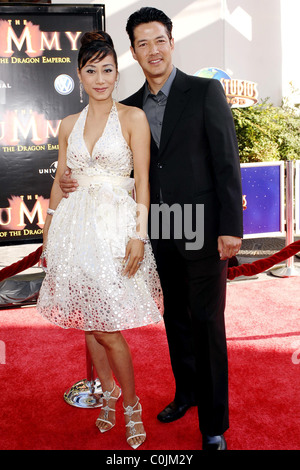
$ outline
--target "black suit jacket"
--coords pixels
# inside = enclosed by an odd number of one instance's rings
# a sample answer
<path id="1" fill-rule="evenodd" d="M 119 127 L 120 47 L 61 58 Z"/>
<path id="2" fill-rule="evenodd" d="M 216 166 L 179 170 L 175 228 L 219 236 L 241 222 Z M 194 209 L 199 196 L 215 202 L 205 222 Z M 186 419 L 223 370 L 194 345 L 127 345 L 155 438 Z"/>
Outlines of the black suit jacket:
<path id="1" fill-rule="evenodd" d="M 150 183 L 151 205 L 153 213 L 153 204 L 159 204 L 161 191 L 163 202 L 171 206 L 177 203 L 182 209 L 182 228 L 183 236 L 174 241 L 185 257 L 192 259 L 203 258 L 216 253 L 218 235 L 243 236 L 242 216 L 242 195 L 238 147 L 232 114 L 222 86 L 218 80 L 201 78 L 187 75 L 178 70 L 170 91 L 165 112 L 159 150 L 152 139 L 151 146 Z M 191 240 L 190 233 L 185 237 L 184 219 L 187 207 L 193 210 L 192 228 L 196 230 L 196 204 L 204 205 L 204 246 L 200 249 L 191 249 L 191 244 L 187 245 Z M 122 102 L 125 104 L 142 108 L 144 87 Z M 151 224 L 148 230 L 151 236 L 152 229 Z M 155 240 L 151 240 L 155 250 Z"/>

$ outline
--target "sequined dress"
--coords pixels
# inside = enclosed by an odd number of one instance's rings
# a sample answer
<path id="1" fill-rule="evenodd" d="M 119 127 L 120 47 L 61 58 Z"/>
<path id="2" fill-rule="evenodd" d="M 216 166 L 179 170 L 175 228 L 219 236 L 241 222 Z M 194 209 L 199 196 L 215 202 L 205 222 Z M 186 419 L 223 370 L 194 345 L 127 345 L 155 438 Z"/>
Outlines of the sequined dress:
<path id="1" fill-rule="evenodd" d="M 64 328 L 74 328 L 86 331 L 115 331 L 138 327 L 160 321 L 163 313 L 163 296 L 150 243 L 145 245 L 144 260 L 134 277 L 130 278 L 122 275 L 123 263 L 126 245 L 136 228 L 136 203 L 132 196 L 134 181 L 130 176 L 133 166 L 132 152 L 122 134 L 116 103 L 114 102 L 103 133 L 95 145 L 91 156 L 87 149 L 83 135 L 88 106 L 81 112 L 68 139 L 67 164 L 79 184 L 77 190 L 61 200 L 53 216 L 48 234 L 47 249 L 47 272 L 41 287 L 37 307 L 39 313 L 50 321 Z"/>

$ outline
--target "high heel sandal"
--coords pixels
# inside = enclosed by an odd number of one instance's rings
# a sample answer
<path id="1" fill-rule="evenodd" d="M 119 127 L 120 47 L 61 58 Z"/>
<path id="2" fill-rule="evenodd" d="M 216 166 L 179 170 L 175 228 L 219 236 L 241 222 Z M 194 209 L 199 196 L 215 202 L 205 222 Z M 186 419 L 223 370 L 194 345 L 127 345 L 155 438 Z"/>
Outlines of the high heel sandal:
<path id="1" fill-rule="evenodd" d="M 130 406 L 124 407 L 124 403 L 123 406 L 124 410 L 124 415 L 129 416 L 130 420 L 129 421 L 125 426 L 130 429 L 129 430 L 129 437 L 127 438 L 127 442 L 133 449 L 137 449 L 140 445 L 144 443 L 146 438 L 146 433 L 145 431 L 141 433 L 137 433 L 135 426 L 136 425 L 140 424 L 144 425 L 142 421 L 134 421 L 131 419 L 134 414 L 138 413 L 142 414 L 142 407 L 140 403 L 139 404 L 139 399 L 138 397 L 137 401 L 134 406 Z M 132 438 L 133 439 L 137 437 L 144 437 L 145 439 L 141 442 L 138 444 L 133 444 L 129 442 Z M 138 404 L 138 408 L 139 409 L 135 410 L 134 409 Z"/>
<path id="2" fill-rule="evenodd" d="M 115 397 L 111 395 L 114 391 L 116 387 L 116 383 L 114 381 L 114 385 L 112 390 L 103 392 L 103 400 L 107 401 L 106 402 L 106 406 L 103 406 L 101 411 L 104 411 L 104 417 L 102 418 L 98 417 L 95 423 L 101 433 L 102 433 L 106 432 L 110 430 L 115 426 L 115 421 L 114 423 L 109 420 L 109 412 L 111 412 L 115 413 L 115 409 L 111 408 L 110 408 L 108 404 L 109 400 L 113 400 L 117 401 L 120 397 L 122 392 L 120 387 L 118 387 L 119 389 L 119 395 Z M 109 427 L 107 428 L 99 428 L 98 423 L 104 423 L 109 425 Z"/>

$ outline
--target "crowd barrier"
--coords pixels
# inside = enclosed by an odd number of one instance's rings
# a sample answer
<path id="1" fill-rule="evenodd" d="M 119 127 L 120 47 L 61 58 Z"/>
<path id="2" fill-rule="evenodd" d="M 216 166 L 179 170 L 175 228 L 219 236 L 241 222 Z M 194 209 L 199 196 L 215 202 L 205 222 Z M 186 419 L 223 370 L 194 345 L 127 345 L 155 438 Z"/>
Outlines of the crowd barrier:
<path id="1" fill-rule="evenodd" d="M 292 257 L 300 251 L 300 239 L 287 246 L 278 252 L 271 256 L 260 260 L 257 260 L 251 263 L 247 263 L 237 266 L 229 267 L 227 277 L 230 281 L 239 276 L 251 276 L 265 271 L 275 265 Z M 25 270 L 37 264 L 40 258 L 42 251 L 42 246 L 25 257 L 21 260 L 11 265 L 4 268 L 0 271 L 0 282 Z"/>

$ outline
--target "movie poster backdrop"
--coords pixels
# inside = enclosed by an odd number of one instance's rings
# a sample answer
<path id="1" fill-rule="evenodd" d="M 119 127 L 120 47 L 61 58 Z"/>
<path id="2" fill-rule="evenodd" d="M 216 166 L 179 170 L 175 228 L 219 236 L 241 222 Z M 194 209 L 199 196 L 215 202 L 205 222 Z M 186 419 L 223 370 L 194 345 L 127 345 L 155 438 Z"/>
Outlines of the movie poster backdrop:
<path id="1" fill-rule="evenodd" d="M 77 74 L 77 57 L 81 37 L 84 32 L 97 29 L 105 29 L 105 14 L 104 5 L 84 5 L 76 6 L 64 5 L 0 4 L 0 244 L 21 243 L 33 240 L 41 241 L 43 228 L 58 157 L 58 130 L 61 120 L 67 115 L 79 112 L 87 103 L 86 97 L 80 103 L 79 81 Z"/>

